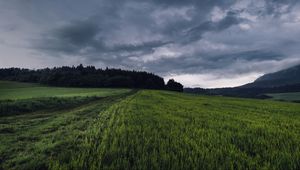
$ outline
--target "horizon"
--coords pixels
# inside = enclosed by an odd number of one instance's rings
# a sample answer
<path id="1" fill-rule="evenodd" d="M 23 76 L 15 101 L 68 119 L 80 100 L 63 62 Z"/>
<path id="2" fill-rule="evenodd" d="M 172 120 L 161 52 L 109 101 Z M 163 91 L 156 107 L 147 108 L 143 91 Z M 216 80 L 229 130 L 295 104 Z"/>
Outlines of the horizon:
<path id="1" fill-rule="evenodd" d="M 108 67 L 104 68 L 100 67 L 96 67 L 92 65 L 88 65 L 78 64 L 79 65 L 66 66 L 68 65 L 58 66 L 51 67 L 35 68 L 30 68 L 14 67 L 4 67 L 0 68 L 1 69 L 8 69 L 12 68 L 27 69 L 31 70 L 48 69 L 48 68 L 50 69 L 62 67 L 74 67 L 74 68 L 79 66 L 88 67 L 95 67 L 95 69 L 103 69 L 101 70 L 110 69 L 120 69 L 126 71 L 130 71 L 145 72 L 150 73 L 156 75 L 155 73 L 151 72 L 149 72 L 141 70 L 134 70 L 118 68 Z M 205 87 L 198 85 L 194 86 L 184 86 L 184 88 L 201 88 L 206 89 L 223 88 L 231 88 L 238 87 L 241 85 L 237 86 L 215 87 Z M 168 77 L 170 78 L 161 77 L 163 78 L 165 83 L 169 82 L 168 81 L 168 80 L 173 79 L 176 81 L 177 80 L 172 77 Z M 246 85 L 246 84 L 254 82 L 256 79 L 253 81 L 249 82 L 245 84 L 240 84 L 242 85 Z M 273 71 L 272 73 L 274 73 Z"/>
<path id="2" fill-rule="evenodd" d="M 184 85 L 184 83 L 189 83 L 189 82 L 193 83 L 193 81 L 188 79 L 187 79 L 184 81 L 181 79 L 175 76 L 162 77 L 163 76 L 158 75 L 159 76 L 163 78 L 165 82 L 165 83 L 170 79 L 175 79 L 173 80 L 180 82 L 182 85 L 183 83 L 184 88 L 202 88 L 206 89 L 221 88 L 229 88 L 236 87 L 250 83 L 254 82 L 256 79 L 260 77 L 260 76 L 259 76 L 252 81 L 231 86 L 218 86 L 214 87 L 213 85 L 208 87 L 201 85 L 198 84 L 189 86 Z M 48 68 L 61 67 L 75 67 L 79 65 L 81 64 L 79 64 L 77 65 L 68 65 L 54 66 L 46 67 L 34 68 L 16 67 L 1 67 L 0 69 L 18 68 L 22 69 L 26 69 L 35 70 Z M 94 67 L 97 69 L 107 69 L 105 68 L 112 69 L 119 69 L 131 71 L 139 71 L 143 72 L 143 71 L 157 75 L 154 72 L 151 72 L 143 70 L 126 69 L 111 67 Z M 193 77 L 193 75 L 189 75 L 184 77 L 185 78 Z M 94 66 L 92 65 L 82 65 L 85 67 L 90 66 Z M 224 83 L 223 80 L 219 81 L 220 84 Z M 265 74 L 260 75 L 262 76 L 263 75 Z M 272 71 L 271 73 L 273 73 Z M 214 84 L 216 84 L 215 82 Z"/>
<path id="3" fill-rule="evenodd" d="M 92 65 L 99 69 L 107 67 L 150 72 L 163 77 L 165 81 L 172 78 L 187 87 L 213 88 L 234 87 L 252 82 L 262 75 L 285 69 L 300 64 L 299 50 L 300 42 L 300 2 L 296 0 L 264 0 L 259 2 L 252 0 L 232 0 L 224 2 L 215 0 L 209 2 L 189 0 L 185 2 L 165 0 L 142 1 L 130 0 L 119 2 L 103 0 L 99 1 L 95 0 L 83 1 L 78 0 L 66 1 L 33 1 L 12 0 L 14 1 L 0 1 L 0 51 L 0 68 L 18 67 L 32 69 L 38 69 L 48 67 L 58 67 L 68 65 Z"/>

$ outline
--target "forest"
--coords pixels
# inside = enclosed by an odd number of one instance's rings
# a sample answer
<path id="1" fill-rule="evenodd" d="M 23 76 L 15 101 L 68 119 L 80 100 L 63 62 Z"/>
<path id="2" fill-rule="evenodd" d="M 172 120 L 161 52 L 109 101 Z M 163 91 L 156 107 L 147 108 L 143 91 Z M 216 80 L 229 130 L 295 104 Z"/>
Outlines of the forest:
<path id="1" fill-rule="evenodd" d="M 39 69 L 35 70 L 18 68 L 4 68 L 0 69 L 0 80 L 14 81 L 36 83 L 53 86 L 70 87 L 95 87 L 124 88 L 151 89 L 163 89 L 182 92 L 183 90 L 183 86 L 177 82 L 171 79 L 166 85 L 163 78 L 154 74 L 143 71 L 132 71 L 110 68 L 102 69 L 98 69 L 93 66 L 83 66 L 81 63 L 80 65 L 71 67 L 67 66 L 50 68 Z"/>

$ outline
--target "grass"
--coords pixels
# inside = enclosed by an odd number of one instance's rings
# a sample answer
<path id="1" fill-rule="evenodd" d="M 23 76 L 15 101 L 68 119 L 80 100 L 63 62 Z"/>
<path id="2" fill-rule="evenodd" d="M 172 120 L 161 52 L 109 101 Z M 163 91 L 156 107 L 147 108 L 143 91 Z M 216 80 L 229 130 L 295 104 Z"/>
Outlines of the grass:
<path id="1" fill-rule="evenodd" d="M 197 96 L 176 93 L 155 91 L 141 91 L 114 105 L 104 112 L 102 116 L 110 117 L 99 121 L 91 128 L 86 143 L 87 148 L 73 155 L 71 163 L 62 164 L 57 162 L 54 169 L 61 167 L 72 169 L 76 167 L 84 169 L 300 169 L 300 109 L 299 104 L 274 102 L 270 101 L 238 99 L 233 98 Z M 96 129 L 105 129 L 100 131 Z"/>
<path id="2" fill-rule="evenodd" d="M 36 98 L 30 99 L 10 100 L 0 100 L 0 117 L 3 116 L 22 114 L 29 112 L 31 112 L 44 109 L 62 109 L 72 107 L 100 99 L 100 97 L 94 96 L 88 96 L 84 97 L 78 96 L 80 97 L 75 96 L 77 97 L 54 97 Z"/>
<path id="3" fill-rule="evenodd" d="M 149 90 L 139 90 L 141 91 L 105 97 L 89 103 L 66 109 L 49 110 L 37 111 L 19 115 L 12 115 L 0 117 L 0 169 L 147 169 L 300 169 L 300 104 L 292 103 L 262 100 L 233 98 L 214 96 L 202 96 L 172 92 Z"/>
<path id="4" fill-rule="evenodd" d="M 300 92 L 296 92 L 292 93 L 278 93 L 266 94 L 271 97 L 272 97 L 273 100 L 277 100 L 288 101 L 300 102 Z"/>
<path id="5" fill-rule="evenodd" d="M 2 117 L 0 117 L 0 169 L 48 169 L 52 159 L 69 162 L 68 158 L 75 151 L 83 150 L 85 147 L 86 134 L 90 126 L 94 124 L 97 119 L 99 119 L 99 113 L 103 111 L 116 102 L 124 98 L 127 94 L 122 94 L 108 97 L 72 108 L 57 110 L 46 110 L 29 113 L 21 115 L 13 115 Z"/>
<path id="6" fill-rule="evenodd" d="M 42 86 L 37 84 L 25 83 L 21 83 L 5 81 L 0 81 L 0 100 L 5 100 L 9 99 L 13 100 L 20 99 L 37 98 L 46 97 L 66 97 L 83 96 L 81 97 L 90 96 L 95 96 L 102 97 L 120 94 L 131 91 L 128 89 L 121 89 L 99 88 L 72 88 L 52 87 Z"/>
<path id="7" fill-rule="evenodd" d="M 14 89 L 19 88 L 34 87 L 42 87 L 42 85 L 30 83 L 26 83 L 11 81 L 0 81 L 0 89 Z"/>

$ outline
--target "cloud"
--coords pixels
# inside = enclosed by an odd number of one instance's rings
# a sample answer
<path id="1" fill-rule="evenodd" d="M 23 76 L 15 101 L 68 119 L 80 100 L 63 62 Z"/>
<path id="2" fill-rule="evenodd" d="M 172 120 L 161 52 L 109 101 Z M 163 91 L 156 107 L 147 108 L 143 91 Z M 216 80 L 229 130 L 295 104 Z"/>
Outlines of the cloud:
<path id="1" fill-rule="evenodd" d="M 234 86 L 246 84 L 255 80 L 257 77 L 263 75 L 259 73 L 250 73 L 248 74 L 244 74 L 239 76 L 235 75 L 233 75 L 230 77 L 220 77 L 213 74 L 189 74 L 171 75 L 164 78 L 169 79 L 175 79 L 178 81 L 183 82 L 184 86 L 187 87 L 197 87 L 208 88 L 227 87 L 234 87 Z"/>
<path id="2" fill-rule="evenodd" d="M 254 63 L 256 64 L 267 61 L 280 61 L 284 59 L 284 58 L 280 53 L 276 53 L 267 51 L 260 51 L 250 51 L 224 54 L 220 55 L 212 55 L 208 56 L 206 53 L 204 56 L 194 54 L 191 56 L 180 57 L 174 58 L 165 58 L 158 60 L 153 61 L 148 63 L 148 70 L 155 70 L 159 73 L 163 75 L 168 75 L 176 73 L 177 74 L 187 74 L 200 73 L 202 74 L 215 72 L 213 73 L 217 74 L 219 73 L 231 75 L 236 74 L 243 74 L 248 73 L 254 70 L 253 65 L 250 67 L 247 66 Z M 263 71 L 263 67 L 258 70 L 261 72 Z M 256 67 L 255 71 L 258 71 Z M 176 65 L 176 67 L 173 66 Z"/>
<path id="3" fill-rule="evenodd" d="M 97 37 L 97 36 L 100 31 L 98 25 L 92 22 L 86 21 L 74 21 L 72 22 L 43 34 L 43 35 L 34 41 L 33 47 L 42 50 L 53 53 L 58 52 L 58 53 L 81 54 L 82 50 L 97 46 L 97 47 L 101 49 L 102 43 Z"/>
<path id="4" fill-rule="evenodd" d="M 11 66 L 17 63 L 6 56 L 14 55 L 12 59 L 16 60 L 16 55 L 24 54 L 25 58 L 20 57 L 20 61 L 25 59 L 31 63 L 24 62 L 26 67 L 50 66 L 59 65 L 91 64 L 101 67 L 118 67 L 126 69 L 134 69 L 150 71 L 165 77 L 173 76 L 178 77 L 183 81 L 187 79 L 181 77 L 192 75 L 194 83 L 188 83 L 194 85 L 198 84 L 206 87 L 214 85 L 210 83 L 204 84 L 200 79 L 222 80 L 226 83 L 217 83 L 221 86 L 239 84 L 261 74 L 282 69 L 300 63 L 299 57 L 300 33 L 300 6 L 298 0 L 264 0 L 260 1 L 252 0 L 230 0 L 226 1 L 214 0 L 207 1 L 191 0 L 154 0 L 150 1 L 130 0 L 121 1 L 105 0 L 95 0 L 83 1 L 79 0 L 67 1 L 54 0 L 50 1 L 45 0 L 35 1 L 12 0 L 0 2 L 0 33 L 0 47 L 3 52 L 0 56 L 2 66 Z"/>
<path id="5" fill-rule="evenodd" d="M 188 37 L 188 41 L 196 41 L 202 38 L 202 35 L 207 32 L 211 31 L 216 32 L 224 30 L 228 28 L 233 25 L 239 24 L 241 21 L 240 17 L 239 19 L 235 12 L 229 11 L 224 18 L 219 20 L 220 21 L 214 22 L 213 20 L 211 21 L 206 21 L 195 27 L 193 27 L 187 31 L 185 37 Z M 187 41 L 184 41 L 184 43 L 187 43 Z"/>
<path id="6" fill-rule="evenodd" d="M 96 36 L 99 32 L 100 31 L 97 25 L 91 22 L 75 22 L 68 25 L 66 26 L 58 29 L 53 33 L 56 38 L 61 40 L 65 42 L 66 43 L 77 46 L 83 46 L 87 45 L 95 40 Z"/>

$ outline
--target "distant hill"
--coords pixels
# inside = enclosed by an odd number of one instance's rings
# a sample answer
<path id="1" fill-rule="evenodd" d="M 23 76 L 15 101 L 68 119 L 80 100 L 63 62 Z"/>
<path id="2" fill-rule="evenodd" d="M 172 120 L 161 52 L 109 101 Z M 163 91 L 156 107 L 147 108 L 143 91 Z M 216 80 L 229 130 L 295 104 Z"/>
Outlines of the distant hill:
<path id="1" fill-rule="evenodd" d="M 287 69 L 272 73 L 263 75 L 257 79 L 252 83 L 251 83 L 241 86 L 243 88 L 253 88 L 251 87 L 261 88 L 276 87 L 289 85 L 300 84 L 300 65 L 298 65 Z"/>
<path id="2" fill-rule="evenodd" d="M 231 96 L 235 97 L 258 98 L 267 98 L 271 97 L 265 94 L 270 93 L 281 93 L 296 92 L 300 92 L 300 65 L 298 65 L 293 67 L 273 73 L 267 74 L 259 78 L 252 83 L 247 84 L 242 86 L 230 88 L 216 88 L 212 89 L 192 88 L 185 88 L 183 92 L 192 93 L 210 95 L 214 95 Z"/>

